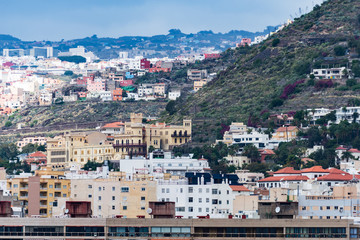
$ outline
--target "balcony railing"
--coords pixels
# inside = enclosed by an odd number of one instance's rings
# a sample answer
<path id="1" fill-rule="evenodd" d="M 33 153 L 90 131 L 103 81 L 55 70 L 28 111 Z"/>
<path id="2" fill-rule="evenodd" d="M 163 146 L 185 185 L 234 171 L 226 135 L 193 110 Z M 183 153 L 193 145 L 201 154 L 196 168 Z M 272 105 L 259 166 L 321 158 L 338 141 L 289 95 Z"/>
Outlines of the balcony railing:
<path id="1" fill-rule="evenodd" d="M 146 146 L 147 145 L 143 143 L 141 144 L 131 143 L 133 144 L 128 143 L 130 144 L 113 144 L 113 147 L 138 147 L 145 148 Z"/>

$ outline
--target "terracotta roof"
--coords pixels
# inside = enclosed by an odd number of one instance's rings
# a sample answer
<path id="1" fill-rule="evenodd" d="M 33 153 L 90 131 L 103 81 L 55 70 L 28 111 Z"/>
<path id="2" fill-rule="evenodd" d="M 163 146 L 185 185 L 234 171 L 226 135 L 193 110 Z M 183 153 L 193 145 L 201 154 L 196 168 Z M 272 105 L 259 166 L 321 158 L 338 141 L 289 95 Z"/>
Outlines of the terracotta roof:
<path id="1" fill-rule="evenodd" d="M 320 166 L 314 166 L 310 168 L 308 168 L 301 170 L 303 174 L 304 173 L 327 173 L 330 171 L 326 169 L 324 169 Z"/>
<path id="2" fill-rule="evenodd" d="M 298 128 L 295 126 L 289 126 L 287 127 L 281 127 L 276 130 L 276 132 L 281 132 L 292 131 Z"/>
<path id="3" fill-rule="evenodd" d="M 28 158 L 39 157 L 46 158 L 47 156 L 43 153 L 40 151 L 36 151 L 38 152 L 35 152 L 29 155 Z"/>
<path id="4" fill-rule="evenodd" d="M 260 154 L 275 155 L 275 152 L 273 150 L 269 149 L 261 149 L 259 150 Z"/>
<path id="5" fill-rule="evenodd" d="M 289 181 L 307 181 L 309 178 L 305 176 L 273 176 L 275 177 L 270 177 L 259 180 L 258 182 L 272 182 Z"/>
<path id="6" fill-rule="evenodd" d="M 294 170 L 294 168 L 292 167 L 288 167 L 281 169 L 273 173 L 276 174 L 301 174 L 301 171 L 299 170 Z"/>
<path id="7" fill-rule="evenodd" d="M 116 128 L 120 127 L 124 125 L 124 123 L 120 122 L 115 122 L 113 123 L 109 123 L 104 125 L 102 128 Z"/>
<path id="8" fill-rule="evenodd" d="M 354 153 L 360 153 L 360 150 L 356 149 L 353 149 L 353 148 L 349 150 L 349 152 Z"/>
<path id="9" fill-rule="evenodd" d="M 250 190 L 244 186 L 240 185 L 232 185 L 230 186 L 233 191 L 239 191 L 239 192 L 241 191 L 245 192 L 249 192 Z"/>
<path id="10" fill-rule="evenodd" d="M 335 168 L 330 168 L 328 169 L 330 174 L 348 174 L 348 173 L 339 169 Z"/>
<path id="11" fill-rule="evenodd" d="M 322 176 L 317 178 L 317 181 L 349 181 L 353 179 L 353 175 L 347 173 L 345 174 L 330 174 Z M 360 178 L 360 175 L 355 175 L 355 178 L 358 179 Z"/>
<path id="12" fill-rule="evenodd" d="M 340 147 L 336 148 L 336 150 L 347 150 L 347 148 L 342 147 L 344 146 L 338 146 Z"/>

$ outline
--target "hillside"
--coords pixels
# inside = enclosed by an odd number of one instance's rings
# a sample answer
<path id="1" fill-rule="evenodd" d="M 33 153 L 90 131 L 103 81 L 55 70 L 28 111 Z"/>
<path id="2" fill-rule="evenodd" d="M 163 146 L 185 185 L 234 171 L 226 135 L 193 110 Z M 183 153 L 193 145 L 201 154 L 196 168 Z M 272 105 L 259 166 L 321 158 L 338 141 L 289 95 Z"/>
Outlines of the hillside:
<path id="1" fill-rule="evenodd" d="M 23 128 L 30 128 L 34 131 L 37 131 L 51 129 L 61 130 L 62 126 L 67 127 L 71 125 L 75 128 L 76 125 L 86 126 L 86 124 L 93 127 L 93 123 L 100 122 L 104 122 L 119 121 L 128 119 L 131 112 L 140 112 L 144 113 L 144 116 L 150 116 L 152 117 L 160 115 L 160 112 L 164 110 L 166 102 L 148 102 L 141 101 L 137 102 L 84 102 L 66 103 L 59 105 L 29 107 L 16 112 L 8 117 L 0 117 L 0 126 L 10 126 L 1 128 L 4 130 L 11 128 L 15 129 L 18 124 L 21 124 Z"/>
<path id="2" fill-rule="evenodd" d="M 358 77 L 360 65 L 355 62 L 351 64 L 350 56 L 357 58 L 360 51 L 360 17 L 360 0 L 331 0 L 324 3 L 321 7 L 316 6 L 312 12 L 302 16 L 261 44 L 251 47 L 239 48 L 235 50 L 227 50 L 217 62 L 221 63 L 230 57 L 236 60 L 225 70 L 218 73 L 218 77 L 197 93 L 182 101 L 178 101 L 176 107 L 177 113 L 166 118 L 170 121 L 177 121 L 185 117 L 191 117 L 194 121 L 194 142 L 212 142 L 221 129 L 220 124 L 228 124 L 232 121 L 243 121 L 252 125 L 256 125 L 271 112 L 294 111 L 308 108 L 325 107 L 341 107 L 357 101 L 353 101 L 360 96 L 359 92 L 360 86 L 356 80 L 346 86 L 346 80 L 339 81 L 309 80 L 307 76 L 312 68 L 319 68 L 324 65 L 329 66 L 351 66 Z M 197 68 L 208 68 L 208 62 Z M 214 60 L 214 69 L 217 64 Z"/>

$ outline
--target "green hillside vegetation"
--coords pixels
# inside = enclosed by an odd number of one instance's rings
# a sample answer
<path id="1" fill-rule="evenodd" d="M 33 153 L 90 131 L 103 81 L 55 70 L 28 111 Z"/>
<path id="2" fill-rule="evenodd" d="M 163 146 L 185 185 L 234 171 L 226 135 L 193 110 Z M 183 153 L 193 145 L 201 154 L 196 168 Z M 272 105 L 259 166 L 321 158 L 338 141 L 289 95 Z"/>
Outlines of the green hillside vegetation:
<path id="1" fill-rule="evenodd" d="M 262 123 L 271 112 L 283 112 L 322 107 L 338 107 L 347 106 L 359 97 L 360 84 L 357 79 L 349 81 L 317 80 L 312 76 L 308 77 L 312 68 L 319 68 L 323 66 L 351 66 L 356 78 L 360 76 L 360 65 L 358 61 L 351 62 L 350 56 L 356 57 L 360 51 L 360 14 L 360 1 L 354 0 L 331 0 L 324 3 L 321 7 L 316 6 L 313 11 L 297 19 L 291 24 L 262 43 L 251 47 L 242 47 L 224 52 L 219 60 L 198 64 L 197 68 L 202 69 L 206 68 L 214 72 L 218 72 L 218 77 L 197 93 L 190 96 L 186 99 L 177 101 L 175 114 L 163 116 L 170 121 L 178 121 L 185 117 L 191 117 L 194 121 L 194 141 L 200 143 L 213 141 L 221 128 L 221 123 L 228 124 L 233 121 L 243 121 L 251 126 L 255 126 Z M 215 71 L 222 66 L 228 68 L 223 71 Z M 227 67 L 226 62 L 230 59 L 231 65 Z"/>

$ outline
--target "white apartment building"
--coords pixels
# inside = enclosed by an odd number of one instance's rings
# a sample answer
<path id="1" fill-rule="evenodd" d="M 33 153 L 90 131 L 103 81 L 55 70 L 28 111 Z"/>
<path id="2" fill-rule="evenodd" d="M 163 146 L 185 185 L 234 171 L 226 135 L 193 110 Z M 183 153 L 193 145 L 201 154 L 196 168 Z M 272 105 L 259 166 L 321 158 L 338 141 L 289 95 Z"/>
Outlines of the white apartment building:
<path id="1" fill-rule="evenodd" d="M 226 183 L 214 184 L 213 179 L 211 183 L 204 184 L 203 178 L 201 183 L 197 185 L 192 185 L 188 184 L 187 180 L 180 180 L 158 181 L 157 194 L 158 201 L 171 201 L 175 202 L 176 216 L 181 216 L 184 218 L 197 218 L 209 215 L 212 218 L 226 218 L 233 212 L 233 201 L 234 197 L 230 185 Z"/>
<path id="2" fill-rule="evenodd" d="M 358 113 L 360 116 L 360 107 L 340 107 L 342 108 L 335 109 L 333 110 L 324 108 L 312 109 L 307 109 L 309 117 L 310 117 L 313 124 L 315 123 L 315 121 L 328 114 L 333 111 L 335 111 L 336 119 L 336 121 L 332 123 L 338 124 L 342 121 L 346 120 L 351 123 L 354 119 L 354 113 Z M 360 117 L 357 117 L 356 122 L 360 124 Z"/>
<path id="3" fill-rule="evenodd" d="M 342 79 L 346 77 L 345 72 L 347 72 L 349 76 L 351 72 L 351 69 L 347 69 L 346 67 L 341 67 L 339 68 L 329 68 L 317 69 L 313 69 L 311 73 L 312 74 L 314 75 L 316 79 Z"/>
<path id="4" fill-rule="evenodd" d="M 255 146 L 260 149 L 267 148 L 269 144 L 269 136 L 266 134 L 261 133 L 254 131 L 253 132 L 244 134 L 233 134 L 233 140 L 232 144 L 237 144 L 241 147 L 246 147 L 244 146 L 252 144 Z"/>
<path id="5" fill-rule="evenodd" d="M 181 96 L 181 91 L 179 90 L 172 90 L 174 91 L 170 91 L 168 94 L 168 98 L 171 100 L 175 100 Z"/>

